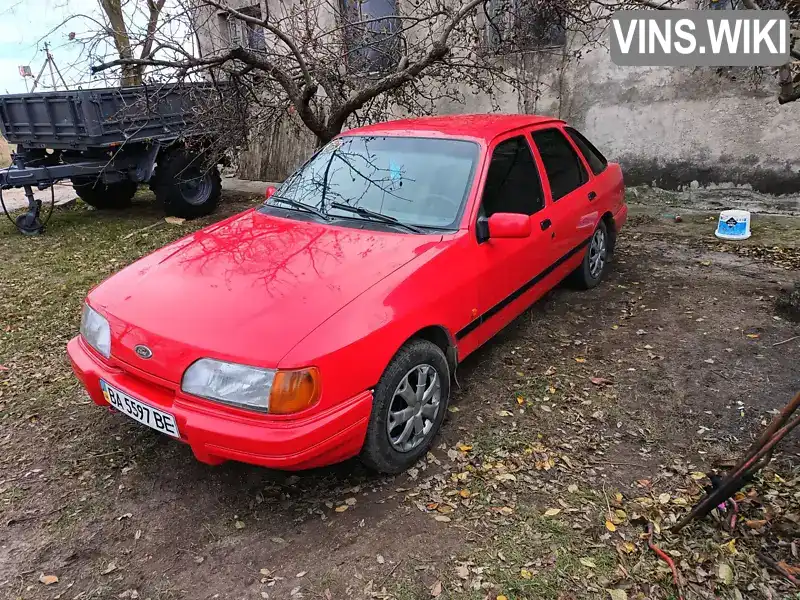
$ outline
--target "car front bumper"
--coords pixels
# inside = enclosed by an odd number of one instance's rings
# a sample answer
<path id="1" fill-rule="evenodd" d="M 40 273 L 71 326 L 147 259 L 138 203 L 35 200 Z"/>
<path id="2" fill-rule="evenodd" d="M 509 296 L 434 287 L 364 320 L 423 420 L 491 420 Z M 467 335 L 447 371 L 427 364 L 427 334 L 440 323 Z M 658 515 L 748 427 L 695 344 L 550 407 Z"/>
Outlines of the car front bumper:
<path id="1" fill-rule="evenodd" d="M 143 377 L 133 368 L 106 364 L 96 357 L 79 335 L 68 343 L 67 350 L 73 369 L 94 403 L 101 406 L 109 406 L 100 386 L 101 379 L 142 402 L 174 415 L 182 440 L 189 445 L 197 459 L 207 464 L 218 464 L 228 459 L 282 470 L 299 470 L 329 465 L 357 455 L 363 444 L 372 405 L 372 392 L 365 391 L 326 410 L 298 418 L 272 417 L 214 405 L 206 401 L 196 401 L 178 391 L 172 382 L 155 382 L 154 377 Z"/>

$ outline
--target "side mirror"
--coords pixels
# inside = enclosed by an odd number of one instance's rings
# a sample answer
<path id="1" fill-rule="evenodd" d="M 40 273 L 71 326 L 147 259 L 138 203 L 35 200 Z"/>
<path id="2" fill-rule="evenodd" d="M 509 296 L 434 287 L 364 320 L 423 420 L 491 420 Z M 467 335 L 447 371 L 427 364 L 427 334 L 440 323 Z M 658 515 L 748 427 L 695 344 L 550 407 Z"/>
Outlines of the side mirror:
<path id="1" fill-rule="evenodd" d="M 496 213 L 487 218 L 488 232 L 488 238 L 526 238 L 530 236 L 532 232 L 531 221 L 528 215 L 513 213 Z"/>
<path id="2" fill-rule="evenodd" d="M 265 195 L 266 199 L 268 199 L 273 195 L 274 195 L 277 190 L 275 186 L 268 186 L 266 190 Z"/>

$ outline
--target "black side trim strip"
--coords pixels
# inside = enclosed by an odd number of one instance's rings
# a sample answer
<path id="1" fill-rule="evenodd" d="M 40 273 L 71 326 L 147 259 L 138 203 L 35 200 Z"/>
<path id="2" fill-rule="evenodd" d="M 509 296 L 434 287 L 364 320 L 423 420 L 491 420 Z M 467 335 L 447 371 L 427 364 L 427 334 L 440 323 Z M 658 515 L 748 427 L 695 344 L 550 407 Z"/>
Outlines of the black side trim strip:
<path id="1" fill-rule="evenodd" d="M 544 270 L 494 306 L 471 322 L 454 335 L 458 341 L 476 329 L 507 306 L 512 302 L 520 297 L 552 272 L 587 246 L 592 238 L 590 237 L 585 240 L 557 260 Z"/>

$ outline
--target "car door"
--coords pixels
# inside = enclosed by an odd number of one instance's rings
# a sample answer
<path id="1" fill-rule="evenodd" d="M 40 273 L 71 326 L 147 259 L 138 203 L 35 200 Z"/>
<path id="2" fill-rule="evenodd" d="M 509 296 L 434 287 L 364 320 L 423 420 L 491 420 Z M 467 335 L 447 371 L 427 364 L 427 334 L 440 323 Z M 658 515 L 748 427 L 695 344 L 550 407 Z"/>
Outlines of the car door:
<path id="1" fill-rule="evenodd" d="M 495 142 L 489 150 L 490 157 L 479 202 L 477 219 L 487 219 L 496 213 L 512 213 L 528 215 L 531 220 L 532 235 L 524 238 L 479 239 L 476 221 L 471 224 L 474 261 L 463 268 L 473 270 L 478 288 L 478 305 L 473 312 L 473 319 L 467 327 L 457 334 L 457 338 L 465 340 L 463 350 L 467 353 L 488 339 L 538 297 L 533 289 L 537 283 L 537 276 L 546 270 L 554 258 L 552 233 L 550 229 L 546 203 L 539 173 L 527 135 L 521 132 Z"/>
<path id="2" fill-rule="evenodd" d="M 552 204 L 551 211 L 552 226 L 554 230 L 557 259 L 566 265 L 566 271 L 580 263 L 581 251 L 591 236 L 599 217 L 596 200 L 597 194 L 593 189 L 593 178 L 576 149 L 560 127 L 551 125 L 535 129 L 531 134 L 544 174 L 546 196 Z"/>
<path id="3" fill-rule="evenodd" d="M 580 154 L 593 175 L 591 189 L 596 195 L 592 203 L 597 205 L 597 209 L 601 214 L 608 211 L 615 215 L 624 203 L 624 183 L 620 175 L 619 166 L 614 163 L 609 169 L 609 162 L 591 142 L 577 130 L 569 126 L 565 126 L 563 130 Z"/>

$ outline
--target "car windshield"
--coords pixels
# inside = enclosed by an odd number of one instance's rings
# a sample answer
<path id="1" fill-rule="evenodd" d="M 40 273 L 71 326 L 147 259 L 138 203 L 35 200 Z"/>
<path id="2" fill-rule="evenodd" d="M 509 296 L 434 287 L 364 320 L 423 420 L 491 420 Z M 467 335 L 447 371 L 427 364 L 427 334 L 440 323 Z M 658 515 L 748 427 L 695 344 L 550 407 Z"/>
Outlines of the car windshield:
<path id="1" fill-rule="evenodd" d="M 477 144 L 468 141 L 411 137 L 349 136 L 334 140 L 323 148 L 280 187 L 268 204 L 280 206 L 282 200 L 314 207 L 331 217 L 364 219 L 378 221 L 381 215 L 412 226 L 450 229 L 457 227 L 472 178 L 478 150 Z M 343 204 L 366 210 L 359 214 L 334 205 Z"/>

